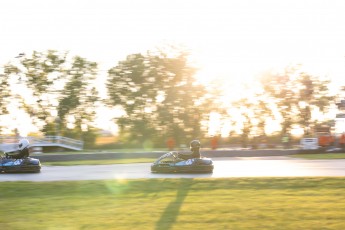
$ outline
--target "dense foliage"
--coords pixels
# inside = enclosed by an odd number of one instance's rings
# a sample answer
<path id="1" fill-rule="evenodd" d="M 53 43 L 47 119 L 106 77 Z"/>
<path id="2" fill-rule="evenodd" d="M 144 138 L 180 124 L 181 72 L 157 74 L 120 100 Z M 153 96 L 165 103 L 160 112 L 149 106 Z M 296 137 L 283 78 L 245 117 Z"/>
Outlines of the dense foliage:
<path id="1" fill-rule="evenodd" d="M 18 116 L 18 111 L 24 112 L 43 135 L 61 135 L 86 140 L 91 146 L 94 142 L 98 132 L 95 122 L 97 109 L 102 106 L 123 111 L 121 116 L 114 116 L 114 121 L 119 127 L 119 140 L 131 146 L 139 146 L 156 147 L 164 145 L 167 139 L 172 138 L 179 144 L 186 144 L 190 139 L 207 137 L 210 113 L 219 113 L 232 127 L 240 127 L 239 135 L 242 135 L 242 142 L 246 145 L 249 140 L 257 136 L 267 136 L 267 126 L 274 121 L 281 125 L 281 134 L 290 134 L 295 125 L 303 128 L 307 134 L 319 123 L 326 122 L 319 116 L 326 114 L 331 107 L 335 105 L 334 96 L 329 89 L 329 81 L 300 71 L 295 67 L 290 67 L 281 73 L 265 73 L 261 79 L 261 89 L 252 95 L 245 91 L 239 101 L 228 101 L 227 106 L 230 110 L 220 105 L 220 92 L 211 85 L 203 85 L 197 82 L 198 69 L 189 62 L 189 54 L 182 50 L 173 48 L 174 53 L 166 50 L 151 51 L 144 54 L 139 53 L 129 55 L 109 69 L 105 84 L 106 98 L 101 98 L 98 87 L 100 74 L 97 63 L 78 56 L 72 57 L 67 53 L 50 50 L 43 52 L 34 52 L 30 55 L 24 55 L 3 65 L 0 80 L 2 87 L 0 94 L 0 116 Z M 0 123 L 1 132 L 4 133 L 4 128 L 8 128 L 6 123 Z M 233 128 L 230 133 L 235 133 Z"/>
<path id="2" fill-rule="evenodd" d="M 128 140 L 143 142 L 148 141 L 152 141 L 155 143 L 164 143 L 167 138 L 172 137 L 179 143 L 185 143 L 186 140 L 201 137 L 201 128 L 200 126 L 202 119 L 206 119 L 209 110 L 206 104 L 206 89 L 201 85 L 195 82 L 194 75 L 196 70 L 189 66 L 186 54 L 181 53 L 176 57 L 167 57 L 165 53 L 151 54 L 144 55 L 138 54 L 128 56 L 126 60 L 121 62 L 115 67 L 109 70 L 109 76 L 107 84 L 109 95 L 109 99 L 108 104 L 113 106 L 120 105 L 125 112 L 125 116 L 121 117 L 117 121 L 121 129 L 121 134 L 125 135 Z"/>

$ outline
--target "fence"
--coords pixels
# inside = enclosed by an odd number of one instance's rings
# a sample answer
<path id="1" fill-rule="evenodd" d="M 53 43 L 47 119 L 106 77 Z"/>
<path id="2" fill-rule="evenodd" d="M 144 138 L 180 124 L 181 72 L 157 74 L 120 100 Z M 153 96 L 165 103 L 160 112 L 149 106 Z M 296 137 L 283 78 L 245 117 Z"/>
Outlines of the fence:
<path id="1" fill-rule="evenodd" d="M 47 147 L 52 146 L 65 148 L 75 150 L 82 150 L 84 145 L 83 141 L 78 140 L 70 138 L 59 136 L 54 136 L 36 137 L 32 137 L 28 136 L 30 137 L 25 137 L 28 139 L 30 143 L 30 147 Z M 20 137 L 0 137 L 0 150 L 5 151 L 15 150 Z"/>

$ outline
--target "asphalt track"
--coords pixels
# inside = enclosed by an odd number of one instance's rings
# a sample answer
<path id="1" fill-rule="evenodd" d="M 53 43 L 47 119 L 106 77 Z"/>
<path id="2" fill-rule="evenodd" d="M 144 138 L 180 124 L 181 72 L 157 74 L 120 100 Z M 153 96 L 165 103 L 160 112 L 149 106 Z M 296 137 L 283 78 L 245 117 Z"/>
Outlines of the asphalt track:
<path id="1" fill-rule="evenodd" d="M 65 166 L 42 166 L 41 173 L 31 173 L 25 174 L 21 173 L 9 174 L 0 174 L 0 182 L 9 181 L 64 181 L 87 180 L 126 179 L 157 178 L 223 178 L 246 177 L 307 177 L 330 176 L 345 176 L 345 160 L 306 160 L 279 156 L 281 157 L 251 157 L 219 158 L 213 159 L 215 167 L 213 173 L 207 174 L 159 174 L 150 172 L 150 163 L 130 164 L 102 165 Z"/>

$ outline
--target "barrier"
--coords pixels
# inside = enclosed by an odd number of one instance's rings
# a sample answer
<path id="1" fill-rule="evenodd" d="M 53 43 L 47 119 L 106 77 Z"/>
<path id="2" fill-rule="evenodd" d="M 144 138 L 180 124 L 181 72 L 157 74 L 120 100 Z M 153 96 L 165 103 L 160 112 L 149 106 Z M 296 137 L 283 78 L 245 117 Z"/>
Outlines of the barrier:
<path id="1" fill-rule="evenodd" d="M 42 154 L 43 150 L 43 148 L 42 147 L 36 146 L 37 147 L 32 147 L 31 152 L 31 153 L 36 154 Z"/>
<path id="2" fill-rule="evenodd" d="M 302 149 L 305 150 L 315 150 L 319 148 L 318 142 L 318 138 L 302 138 L 300 142 L 301 146 Z"/>
<path id="3" fill-rule="evenodd" d="M 30 137 L 25 137 L 29 140 L 30 144 L 30 147 L 34 148 L 35 147 L 45 147 L 54 146 L 59 147 L 76 150 L 82 150 L 83 148 L 84 142 L 82 141 L 60 136 L 54 136 L 36 137 L 32 137 L 28 136 Z M 13 145 L 13 143 L 18 143 L 20 137 L 0 137 L 0 149 L 5 149 L 9 148 L 10 145 Z"/>

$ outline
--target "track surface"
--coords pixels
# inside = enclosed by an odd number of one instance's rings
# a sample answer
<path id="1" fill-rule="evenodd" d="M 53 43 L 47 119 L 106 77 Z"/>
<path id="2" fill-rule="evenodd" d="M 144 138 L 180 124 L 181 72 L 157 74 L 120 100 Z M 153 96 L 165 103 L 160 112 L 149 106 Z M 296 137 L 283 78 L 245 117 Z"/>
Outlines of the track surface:
<path id="1" fill-rule="evenodd" d="M 150 172 L 150 163 L 130 164 L 102 165 L 68 166 L 42 166 L 41 173 L 25 174 L 20 173 L 14 174 L 0 174 L 0 182 L 5 181 L 55 181 L 88 180 L 119 179 L 161 178 L 220 178 L 243 177 L 290 177 L 313 176 L 345 176 L 345 160 L 304 160 L 285 157 L 249 157 L 247 158 L 217 158 L 213 159 L 215 168 L 213 174 L 159 174 Z"/>

